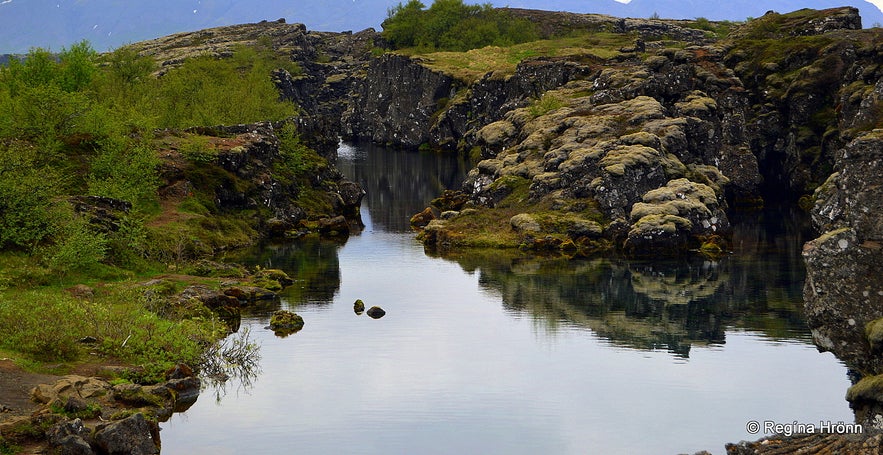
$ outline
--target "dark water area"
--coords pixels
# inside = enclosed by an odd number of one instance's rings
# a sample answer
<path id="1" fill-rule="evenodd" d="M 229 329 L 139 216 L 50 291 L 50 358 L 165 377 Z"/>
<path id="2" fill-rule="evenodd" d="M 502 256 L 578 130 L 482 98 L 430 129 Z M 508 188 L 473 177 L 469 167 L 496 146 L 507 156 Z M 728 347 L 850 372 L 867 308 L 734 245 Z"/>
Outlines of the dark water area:
<path id="1" fill-rule="evenodd" d="M 257 248 L 242 259 L 245 263 L 284 269 L 296 279 L 277 305 L 243 315 L 241 326 L 261 346 L 259 371 L 246 379 L 232 378 L 223 387 L 207 389 L 193 407 L 162 425 L 163 453 L 306 453 L 310 454 L 589 453 L 628 454 L 693 453 L 702 449 L 721 454 L 725 443 L 764 436 L 746 432 L 748 421 L 802 422 L 853 421 L 844 395 L 849 383 L 844 366 L 831 355 L 817 353 L 801 314 L 804 271 L 799 251 L 812 234 L 804 215 L 783 208 L 734 216 L 734 253 L 719 260 L 633 261 L 622 259 L 561 260 L 532 258 L 515 252 L 473 251 L 439 258 L 428 255 L 408 227 L 408 219 L 446 188 L 456 187 L 463 178 L 464 164 L 452 156 L 402 152 L 364 146 L 341 145 L 338 166 L 369 191 L 361 209 L 365 230 L 342 243 L 316 240 Z M 281 307 L 295 311 L 307 321 L 304 330 L 282 339 L 265 329 L 272 311 Z M 354 314 L 352 304 L 356 299 L 385 308 L 387 316 L 376 320 Z"/>

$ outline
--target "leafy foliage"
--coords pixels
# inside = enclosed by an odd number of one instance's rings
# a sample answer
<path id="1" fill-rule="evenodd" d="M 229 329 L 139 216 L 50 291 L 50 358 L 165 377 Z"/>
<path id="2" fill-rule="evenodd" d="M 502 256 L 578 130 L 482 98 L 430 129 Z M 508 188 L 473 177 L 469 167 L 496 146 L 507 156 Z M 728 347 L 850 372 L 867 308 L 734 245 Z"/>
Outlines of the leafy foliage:
<path id="1" fill-rule="evenodd" d="M 0 248 L 32 249 L 54 232 L 59 212 L 58 204 L 52 199 L 61 189 L 59 172 L 55 168 L 36 147 L 22 142 L 14 142 L 7 144 L 0 144 Z"/>
<path id="2" fill-rule="evenodd" d="M 514 18 L 502 11 L 493 8 L 489 3 L 481 5 L 467 5 L 461 0 L 436 0 L 428 9 L 418 0 L 411 0 L 405 4 L 400 3 L 388 11 L 388 17 L 383 24 L 383 35 L 396 49 L 415 47 L 431 50 L 465 51 L 490 45 L 505 46 L 536 40 L 539 35 L 533 24 L 527 20 Z"/>
<path id="3" fill-rule="evenodd" d="M 154 152 L 144 143 L 138 143 L 131 145 L 125 140 L 106 139 L 100 143 L 96 153 L 90 163 L 90 171 L 88 177 L 88 186 L 89 194 L 114 198 L 131 202 L 136 212 L 156 205 L 156 193 L 159 181 L 156 169 L 159 164 L 159 160 Z"/>
<path id="4" fill-rule="evenodd" d="M 197 57 L 157 77 L 155 62 L 127 48 L 100 56 L 84 41 L 56 54 L 35 48 L 21 61 L 14 59 L 0 69 L 0 348 L 16 352 L 24 359 L 48 362 L 77 360 L 85 350 L 77 340 L 89 336 L 100 340 L 88 350 L 144 367 L 142 381 L 158 379 L 172 363 L 200 364 L 204 350 L 221 335 L 222 326 L 208 309 L 198 315 L 169 312 L 158 314 L 142 295 L 143 289 L 125 289 L 132 284 L 103 283 L 93 298 L 75 298 L 60 288 L 68 283 L 113 280 L 144 272 L 163 261 L 203 255 L 226 246 L 253 240 L 253 221 L 246 211 L 221 216 L 215 213 L 213 187 L 203 190 L 195 188 L 184 199 L 199 210 L 199 214 L 186 213 L 157 229 L 145 222 L 159 211 L 160 168 L 163 163 L 155 131 L 165 128 L 177 130 L 198 126 L 284 120 L 297 112 L 293 104 L 281 101 L 271 75 L 277 67 L 298 75 L 297 65 L 273 53 L 266 44 L 236 50 L 230 58 Z M 69 201 L 76 195 L 101 196 L 130 202 L 133 210 L 114 219 L 111 226 L 97 226 L 85 215 L 78 215 Z M 294 181 L 324 165 L 324 160 L 300 142 L 293 128 L 283 139 L 283 167 Z M 198 172 L 237 183 L 233 175 L 196 159 L 188 161 L 181 172 Z M 191 137 L 194 157 L 217 154 L 199 134 L 181 133 Z M 199 179 L 184 177 L 198 187 Z"/>

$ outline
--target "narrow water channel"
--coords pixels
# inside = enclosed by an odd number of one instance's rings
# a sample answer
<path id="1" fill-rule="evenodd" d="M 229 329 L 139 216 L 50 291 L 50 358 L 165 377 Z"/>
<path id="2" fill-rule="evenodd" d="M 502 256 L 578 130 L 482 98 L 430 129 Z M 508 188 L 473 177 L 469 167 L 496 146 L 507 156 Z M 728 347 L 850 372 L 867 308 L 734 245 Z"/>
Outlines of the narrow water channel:
<path id="1" fill-rule="evenodd" d="M 746 216 L 736 224 L 736 254 L 719 261 L 637 262 L 622 260 L 542 261 L 497 251 L 438 258 L 427 255 L 408 227 L 408 218 L 446 187 L 458 185 L 464 168 L 455 158 L 343 144 L 338 167 L 369 190 L 362 209 L 364 231 L 341 244 L 316 241 L 261 247 L 243 261 L 283 269 L 299 281 L 284 294 L 280 306 L 304 316 L 305 329 L 283 339 L 264 329 L 275 306 L 244 315 L 241 324 L 261 346 L 260 373 L 251 378 L 229 380 L 223 388 L 207 388 L 192 407 L 161 426 L 163 454 L 301 453 L 306 454 L 586 454 L 677 454 L 706 450 L 721 454 L 725 443 L 764 436 L 746 432 L 747 421 L 790 422 L 853 421 L 844 394 L 849 385 L 845 367 L 831 355 L 817 353 L 801 316 L 803 271 L 799 250 L 808 233 L 798 214 L 772 211 Z M 385 308 L 387 315 L 378 321 L 352 312 L 355 299 Z"/>

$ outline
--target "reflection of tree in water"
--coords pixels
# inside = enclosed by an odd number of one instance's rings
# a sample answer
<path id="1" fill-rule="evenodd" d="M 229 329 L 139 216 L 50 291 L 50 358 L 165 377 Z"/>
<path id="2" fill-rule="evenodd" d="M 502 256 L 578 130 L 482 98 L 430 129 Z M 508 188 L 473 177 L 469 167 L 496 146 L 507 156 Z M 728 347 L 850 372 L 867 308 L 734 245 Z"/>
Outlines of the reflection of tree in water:
<path id="1" fill-rule="evenodd" d="M 304 238 L 294 242 L 279 244 L 267 244 L 242 252 L 241 259 L 231 258 L 251 267 L 257 266 L 284 270 L 296 283 L 281 292 L 281 297 L 293 304 L 328 304 L 339 289 L 341 280 L 338 251 L 345 241 L 324 240 L 316 238 Z"/>
<path id="2" fill-rule="evenodd" d="M 237 390 L 247 391 L 251 389 L 261 372 L 260 365 L 260 345 L 250 340 L 250 332 L 248 327 L 214 344 L 203 355 L 200 367 L 200 374 L 204 388 L 212 390 L 218 403 L 227 393 L 228 387 L 231 381 L 236 384 Z"/>
<path id="3" fill-rule="evenodd" d="M 725 343 L 725 330 L 730 327 L 759 332 L 773 339 L 810 339 L 802 315 L 802 297 L 803 267 L 798 248 L 790 246 L 802 241 L 802 236 L 786 229 L 770 229 L 768 224 L 747 220 L 738 226 L 737 240 L 740 251 L 717 262 L 696 258 L 673 261 L 644 262 L 606 259 L 578 260 L 527 258 L 515 252 L 508 256 L 497 251 L 451 255 L 446 258 L 455 261 L 468 271 L 480 271 L 480 285 L 500 293 L 505 307 L 516 312 L 530 314 L 553 332 L 563 325 L 587 328 L 616 345 L 640 349 L 664 349 L 685 358 L 694 344 Z"/>

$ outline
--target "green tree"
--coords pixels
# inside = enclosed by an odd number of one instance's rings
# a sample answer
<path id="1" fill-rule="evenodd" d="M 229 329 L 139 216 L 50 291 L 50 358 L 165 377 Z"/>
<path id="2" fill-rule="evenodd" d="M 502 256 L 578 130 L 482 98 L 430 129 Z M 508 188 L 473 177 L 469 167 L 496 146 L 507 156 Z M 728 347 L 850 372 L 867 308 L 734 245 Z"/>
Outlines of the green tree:
<path id="1" fill-rule="evenodd" d="M 388 11 L 388 17 L 383 24 L 383 35 L 394 48 L 416 47 L 432 50 L 464 51 L 489 45 L 510 45 L 539 39 L 536 27 L 531 22 L 521 19 L 517 19 L 502 11 L 493 8 L 491 4 L 473 5 L 464 4 L 462 0 L 436 0 L 427 10 L 418 0 L 412 0 L 405 4 L 399 4 Z"/>
<path id="2" fill-rule="evenodd" d="M 98 55 L 96 51 L 92 49 L 90 44 L 84 40 L 73 45 L 68 49 L 63 49 L 58 57 L 60 62 L 59 83 L 64 90 L 70 92 L 74 92 L 82 90 L 90 85 L 97 71 L 97 67 L 95 63 Z"/>

